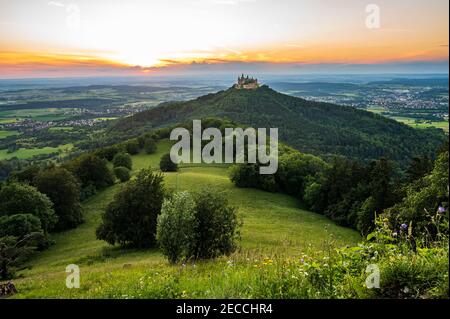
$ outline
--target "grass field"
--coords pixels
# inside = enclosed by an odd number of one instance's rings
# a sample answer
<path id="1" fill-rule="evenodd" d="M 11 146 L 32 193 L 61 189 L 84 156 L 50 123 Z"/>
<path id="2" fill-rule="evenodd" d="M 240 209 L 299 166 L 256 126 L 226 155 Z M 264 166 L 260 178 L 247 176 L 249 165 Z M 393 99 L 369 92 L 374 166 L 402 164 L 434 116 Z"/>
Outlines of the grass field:
<path id="1" fill-rule="evenodd" d="M 31 118 L 35 120 L 42 121 L 54 121 L 59 120 L 68 119 L 75 116 L 66 112 L 74 111 L 76 109 L 68 108 L 39 108 L 37 109 L 30 109 L 8 110 L 0 111 L 0 117 L 2 120 Z"/>
<path id="2" fill-rule="evenodd" d="M 404 117 L 385 115 L 386 116 L 395 120 L 402 123 L 418 129 L 422 129 L 430 127 L 440 128 L 441 129 L 448 133 L 449 131 L 449 122 L 447 121 L 430 121 L 432 122 L 422 121 L 416 122 L 416 119 L 408 117 Z M 384 108 L 380 107 L 370 107 L 366 110 L 374 113 L 379 114 L 383 113 L 388 112 L 388 110 Z"/>
<path id="3" fill-rule="evenodd" d="M 431 127 L 439 128 L 444 130 L 445 132 L 449 132 L 449 122 L 445 121 L 440 121 L 424 122 L 426 121 L 416 122 L 414 119 L 402 117 L 394 117 L 394 119 L 405 124 L 415 128 L 421 129 Z"/>
<path id="4" fill-rule="evenodd" d="M 157 249 L 143 250 L 136 250 L 113 247 L 95 238 L 95 229 L 99 223 L 101 213 L 121 186 L 117 184 L 99 193 L 84 203 L 86 222 L 76 229 L 51 236 L 55 244 L 35 257 L 29 264 L 29 268 L 19 271 L 20 278 L 14 282 L 20 291 L 15 298 L 158 298 L 162 297 L 187 298 L 234 298 L 258 296 L 258 292 L 254 290 L 260 280 L 255 269 L 263 265 L 267 265 L 266 260 L 283 256 L 294 258 L 307 254 L 313 254 L 330 246 L 329 240 L 333 240 L 333 247 L 355 244 L 360 238 L 357 233 L 349 229 L 337 226 L 323 216 L 300 209 L 297 200 L 282 194 L 273 194 L 251 189 L 238 189 L 228 180 L 226 168 L 205 166 L 180 168 L 179 173 L 165 173 L 164 178 L 166 187 L 179 190 L 199 190 L 205 187 L 227 193 L 230 203 L 238 208 L 243 221 L 241 248 L 231 256 L 184 266 L 170 266 Z M 168 141 L 159 142 L 157 153 L 152 155 L 140 154 L 133 156 L 133 172 L 146 167 L 157 168 L 162 154 L 168 152 L 170 145 Z M 65 267 L 70 264 L 77 264 L 81 269 L 81 287 L 77 289 L 67 289 L 65 285 Z"/>
<path id="5" fill-rule="evenodd" d="M 20 134 L 18 131 L 6 131 L 0 130 L 0 139 Z"/>
<path id="6" fill-rule="evenodd" d="M 0 160 L 10 159 L 16 157 L 20 159 L 24 159 L 31 158 L 34 156 L 46 154 L 57 153 L 61 151 L 63 154 L 68 152 L 73 146 L 71 143 L 66 145 L 61 145 L 58 147 L 54 147 L 32 148 L 21 148 L 13 152 L 9 153 L 7 149 L 0 150 Z"/>

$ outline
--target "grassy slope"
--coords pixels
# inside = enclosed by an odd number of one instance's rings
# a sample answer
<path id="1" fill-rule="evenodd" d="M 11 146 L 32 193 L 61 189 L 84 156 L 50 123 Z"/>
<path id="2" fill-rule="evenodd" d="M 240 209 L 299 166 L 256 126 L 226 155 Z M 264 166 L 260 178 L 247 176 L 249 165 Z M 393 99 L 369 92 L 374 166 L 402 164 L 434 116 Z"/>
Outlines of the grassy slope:
<path id="1" fill-rule="evenodd" d="M 23 278 L 15 281 L 20 293 L 17 297 L 114 297 L 157 297 L 161 294 L 152 290 L 159 286 L 166 296 L 181 297 L 187 291 L 197 291 L 188 297 L 248 297 L 245 287 L 240 286 L 251 279 L 252 267 L 233 270 L 226 279 L 222 276 L 224 270 L 228 269 L 228 259 L 249 261 L 260 259 L 264 256 L 299 256 L 303 253 L 324 248 L 325 240 L 331 233 L 337 246 L 353 244 L 359 240 L 359 235 L 354 231 L 334 225 L 323 216 L 311 213 L 298 208 L 298 202 L 292 198 L 281 194 L 271 194 L 256 190 L 236 188 L 231 184 L 223 167 L 185 167 L 178 173 L 165 174 L 165 183 L 167 187 L 176 188 L 180 190 L 195 190 L 204 187 L 214 188 L 226 192 L 231 203 L 238 207 L 244 222 L 242 233 L 242 249 L 231 257 L 224 257 L 212 262 L 201 262 L 189 270 L 190 274 L 179 278 L 180 293 L 171 293 L 170 285 L 173 273 L 178 273 L 180 266 L 169 266 L 157 249 L 142 251 L 112 247 L 101 241 L 95 240 L 95 229 L 101 220 L 99 215 L 121 185 L 116 185 L 101 192 L 84 203 L 86 223 L 73 230 L 52 236 L 56 243 L 49 249 L 41 253 L 31 262 L 32 268 L 19 272 Z M 152 155 L 140 154 L 133 157 L 134 171 L 149 166 L 158 167 L 160 156 L 171 148 L 167 140 L 159 144 L 157 154 Z M 81 289 L 65 289 L 65 267 L 73 262 L 81 267 Z M 145 292 L 134 292 L 143 278 L 152 283 Z"/>

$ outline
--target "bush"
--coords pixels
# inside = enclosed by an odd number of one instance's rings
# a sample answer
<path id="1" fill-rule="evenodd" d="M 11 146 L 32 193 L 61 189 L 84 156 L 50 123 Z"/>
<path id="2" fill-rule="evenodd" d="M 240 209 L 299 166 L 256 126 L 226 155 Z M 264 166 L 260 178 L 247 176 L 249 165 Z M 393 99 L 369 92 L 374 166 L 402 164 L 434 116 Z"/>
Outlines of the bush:
<path id="1" fill-rule="evenodd" d="M 169 262 L 174 263 L 178 262 L 182 257 L 188 257 L 189 252 L 192 251 L 191 245 L 195 244 L 195 235 L 194 231 L 196 227 L 195 204 L 189 193 L 185 192 L 173 194 L 173 198 L 164 201 L 162 208 L 161 213 L 158 217 L 157 228 L 157 239 L 164 255 L 168 258 Z"/>
<path id="2" fill-rule="evenodd" d="M 130 171 L 128 168 L 119 166 L 114 168 L 114 173 L 116 177 L 121 181 L 119 182 L 125 182 L 129 180 L 131 176 Z"/>
<path id="3" fill-rule="evenodd" d="M 58 221 L 53 230 L 60 231 L 70 229 L 75 227 L 83 223 L 83 211 L 80 202 L 80 186 L 76 178 L 66 169 L 59 167 L 55 167 L 43 171 L 36 177 L 35 184 L 38 190 L 49 197 L 53 203 L 55 212 L 58 217 Z"/>
<path id="4" fill-rule="evenodd" d="M 139 143 L 137 139 L 133 139 L 125 143 L 125 148 L 128 154 L 135 155 L 139 153 L 140 149 Z"/>
<path id="5" fill-rule="evenodd" d="M 164 254 L 168 257 L 169 261 L 173 263 L 183 259 L 205 259 L 214 258 L 221 255 L 227 255 L 233 252 L 236 248 L 239 235 L 239 224 L 235 208 L 229 206 L 225 197 L 208 190 L 194 194 L 192 198 L 187 192 L 176 194 L 170 199 L 165 201 L 162 212 L 158 219 L 158 229 L 157 236 Z"/>
<path id="6" fill-rule="evenodd" d="M 112 185 L 114 182 L 114 177 L 107 165 L 107 161 L 96 156 L 91 154 L 87 154 L 81 156 L 73 161 L 68 165 L 68 169 L 74 173 L 81 182 L 83 188 L 91 185 L 95 186 L 96 189 L 100 189 Z"/>
<path id="7" fill-rule="evenodd" d="M 0 217 L 0 237 L 11 236 L 22 238 L 29 234 L 34 232 L 38 232 L 43 233 L 43 232 L 39 218 L 30 214 L 16 214 L 18 215 L 4 216 Z"/>
<path id="8" fill-rule="evenodd" d="M 97 189 L 94 185 L 90 184 L 86 186 L 81 188 L 80 195 L 80 201 L 83 201 L 93 196 L 97 193 Z"/>
<path id="9" fill-rule="evenodd" d="M 48 197 L 38 191 L 35 187 L 16 183 L 12 183 L 1 188 L 0 193 L 0 216 L 8 216 L 20 214 L 31 214 L 39 218 L 43 229 L 45 233 L 52 230 L 58 219 L 57 215 L 54 212 L 52 203 Z"/>
<path id="10" fill-rule="evenodd" d="M 129 169 L 130 171 L 132 168 L 132 160 L 130 155 L 126 153 L 119 153 L 115 155 L 112 162 L 115 168 L 116 167 L 125 167 Z"/>
<path id="11" fill-rule="evenodd" d="M 413 227 L 412 230 L 414 237 L 420 237 L 427 240 L 434 240 L 442 230 L 448 235 L 448 225 L 449 217 L 448 213 L 449 201 L 448 197 L 449 159 L 449 151 L 440 154 L 435 162 L 432 172 L 412 183 L 406 186 L 406 195 L 402 200 L 394 206 L 385 210 L 383 214 L 390 220 L 392 229 L 399 229 L 401 224 L 407 224 L 412 223 Z M 444 224 L 441 231 L 437 224 L 438 219 Z M 435 216 L 433 220 L 430 216 Z"/>
<path id="12" fill-rule="evenodd" d="M 171 160 L 170 155 L 169 153 L 163 155 L 160 161 L 160 170 L 163 172 L 174 172 L 178 171 L 178 165 Z"/>
<path id="13" fill-rule="evenodd" d="M 147 138 L 144 145 L 145 152 L 148 154 L 153 154 L 155 153 L 157 149 L 157 145 L 154 139 L 151 138 Z"/>
<path id="14" fill-rule="evenodd" d="M 194 195 L 196 220 L 196 226 L 195 230 L 196 240 L 192 246 L 189 255 L 196 259 L 204 259 L 213 258 L 222 255 L 226 255 L 232 253 L 236 248 L 238 239 L 240 234 L 238 229 L 239 223 L 237 216 L 237 210 L 233 207 L 229 206 L 227 199 L 222 195 L 209 190 L 205 190 Z"/>
<path id="15" fill-rule="evenodd" d="M 106 210 L 102 216 L 102 223 L 97 229 L 96 234 L 98 239 L 104 240 L 113 245 L 117 243 L 124 246 L 139 247 L 148 247 L 154 245 L 156 233 L 157 216 L 160 214 L 163 201 L 163 196 L 164 192 L 162 175 L 152 173 L 151 169 L 143 169 L 138 174 L 136 178 L 127 182 L 121 190 L 115 196 L 112 202 L 107 206 Z"/>

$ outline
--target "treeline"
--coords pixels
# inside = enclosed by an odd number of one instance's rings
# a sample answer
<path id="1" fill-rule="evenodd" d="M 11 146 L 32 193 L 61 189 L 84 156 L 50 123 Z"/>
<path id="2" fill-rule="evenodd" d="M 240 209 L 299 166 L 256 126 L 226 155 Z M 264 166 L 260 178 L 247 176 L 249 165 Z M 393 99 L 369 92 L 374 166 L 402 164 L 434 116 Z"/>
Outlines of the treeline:
<path id="1" fill-rule="evenodd" d="M 260 175 L 258 164 L 239 164 L 230 168 L 230 178 L 237 187 L 250 187 L 272 192 L 282 192 L 294 196 L 304 203 L 310 210 L 324 215 L 341 225 L 354 228 L 366 235 L 375 229 L 375 218 L 377 214 L 387 216 L 393 229 L 399 229 L 400 225 L 413 223 L 414 233 L 424 238 L 428 237 L 433 238 L 437 232 L 430 223 L 430 216 L 439 209 L 446 210 L 448 206 L 448 146 L 443 147 L 438 153 L 436 161 L 425 158 L 413 158 L 406 171 L 401 171 L 395 163 L 385 158 L 381 158 L 366 165 L 338 156 L 328 163 L 317 157 L 299 152 L 283 146 L 280 151 L 278 172 L 274 175 Z"/>

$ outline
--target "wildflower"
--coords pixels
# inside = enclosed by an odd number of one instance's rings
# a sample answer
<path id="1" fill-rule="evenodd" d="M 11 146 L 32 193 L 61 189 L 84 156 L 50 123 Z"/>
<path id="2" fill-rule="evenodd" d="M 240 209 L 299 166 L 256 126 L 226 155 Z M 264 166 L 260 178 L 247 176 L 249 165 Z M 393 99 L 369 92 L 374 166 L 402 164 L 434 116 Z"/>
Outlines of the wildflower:
<path id="1" fill-rule="evenodd" d="M 405 224 L 401 224 L 400 228 L 402 231 L 406 231 L 408 229 L 408 225 L 404 223 Z"/>
<path id="2" fill-rule="evenodd" d="M 394 237 L 394 238 L 398 236 L 398 233 L 397 232 L 393 232 L 392 236 Z"/>
<path id="3" fill-rule="evenodd" d="M 440 213 L 445 213 L 447 211 L 443 206 L 439 206 L 438 211 Z"/>

